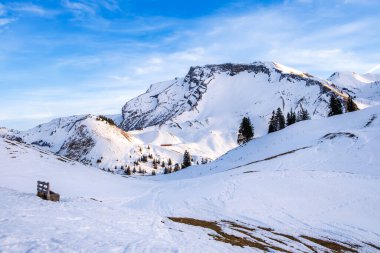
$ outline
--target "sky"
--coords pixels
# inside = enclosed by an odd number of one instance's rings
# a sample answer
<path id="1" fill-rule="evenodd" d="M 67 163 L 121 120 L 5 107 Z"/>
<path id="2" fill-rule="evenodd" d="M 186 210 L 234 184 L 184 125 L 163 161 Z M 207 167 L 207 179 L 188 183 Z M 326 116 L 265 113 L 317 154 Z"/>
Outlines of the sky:
<path id="1" fill-rule="evenodd" d="M 117 114 L 128 100 L 144 92 L 150 84 L 185 76 L 191 66 L 231 62 L 236 63 L 248 63 L 256 61 L 274 61 L 326 79 L 335 71 L 353 71 L 364 74 L 369 71 L 380 72 L 380 0 L 269 0 L 265 1 L 243 0 L 195 0 L 189 1 L 167 0 L 58 0 L 0 1 L 0 126 L 24 130 L 57 117 L 90 113 L 97 114 Z"/>

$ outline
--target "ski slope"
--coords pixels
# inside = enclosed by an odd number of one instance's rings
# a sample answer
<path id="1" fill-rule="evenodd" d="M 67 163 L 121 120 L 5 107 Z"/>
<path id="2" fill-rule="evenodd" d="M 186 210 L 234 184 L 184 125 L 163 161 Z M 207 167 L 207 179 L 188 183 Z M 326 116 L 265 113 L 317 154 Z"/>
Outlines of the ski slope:
<path id="1" fill-rule="evenodd" d="M 193 166 L 179 172 L 161 176 L 125 177 L 104 172 L 31 146 L 0 138 L 0 251 L 8 252 L 45 251 L 68 252 L 262 252 L 262 249 L 252 246 L 241 247 L 216 239 L 228 235 L 267 245 L 267 251 L 276 252 L 278 248 L 291 252 L 333 252 L 329 248 L 309 238 L 317 238 L 344 245 L 354 252 L 377 252 L 380 240 L 380 158 L 378 154 L 380 145 L 380 107 L 376 106 L 359 111 L 333 117 L 300 122 L 277 132 L 263 136 L 232 150 L 212 163 L 200 166 Z M 61 194 L 61 202 L 57 203 L 43 201 L 35 196 L 36 180 L 50 181 L 53 190 Z M 167 217 L 183 217 L 206 221 L 214 221 L 225 231 L 217 237 L 217 228 L 207 228 L 176 222 Z"/>

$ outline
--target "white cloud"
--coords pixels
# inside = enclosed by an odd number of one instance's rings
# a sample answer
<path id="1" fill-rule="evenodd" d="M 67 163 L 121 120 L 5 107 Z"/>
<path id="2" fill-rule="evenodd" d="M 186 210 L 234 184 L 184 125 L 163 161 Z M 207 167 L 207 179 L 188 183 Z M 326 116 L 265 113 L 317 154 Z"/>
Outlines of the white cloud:
<path id="1" fill-rule="evenodd" d="M 30 3 L 12 3 L 7 6 L 9 10 L 16 12 L 23 13 L 27 13 L 40 16 L 44 16 L 46 17 L 55 15 L 57 12 L 52 10 L 48 10 L 40 6 Z"/>
<path id="2" fill-rule="evenodd" d="M 0 18 L 0 27 L 11 23 L 15 21 L 17 19 L 11 18 Z"/>

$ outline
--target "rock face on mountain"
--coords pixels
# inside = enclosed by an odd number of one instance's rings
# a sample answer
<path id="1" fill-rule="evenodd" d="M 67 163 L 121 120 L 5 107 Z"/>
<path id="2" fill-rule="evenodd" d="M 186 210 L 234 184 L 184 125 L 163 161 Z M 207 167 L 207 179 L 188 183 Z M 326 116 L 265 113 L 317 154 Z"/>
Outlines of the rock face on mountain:
<path id="1" fill-rule="evenodd" d="M 308 74 L 271 62 L 255 62 L 251 64 L 233 64 L 207 65 L 203 67 L 191 67 L 185 78 L 154 84 L 143 94 L 127 102 L 122 109 L 123 120 L 120 126 L 125 130 L 134 130 L 156 125 L 161 125 L 188 111 L 196 110 L 206 93 L 208 99 L 222 101 L 224 105 L 244 101 L 251 104 L 272 104 L 268 111 L 258 105 L 252 108 L 258 116 L 266 116 L 273 109 L 280 107 L 286 111 L 303 107 L 308 108 L 313 116 L 325 116 L 327 98 L 332 94 L 345 96 L 339 90 L 331 86 L 329 82 L 316 78 Z M 249 112 L 247 107 L 239 109 L 242 113 Z M 270 97 L 269 102 L 261 99 L 264 95 Z M 232 113 L 227 107 L 226 114 Z M 217 89 L 218 93 L 208 91 Z M 222 105 L 213 104 L 218 107 Z"/>

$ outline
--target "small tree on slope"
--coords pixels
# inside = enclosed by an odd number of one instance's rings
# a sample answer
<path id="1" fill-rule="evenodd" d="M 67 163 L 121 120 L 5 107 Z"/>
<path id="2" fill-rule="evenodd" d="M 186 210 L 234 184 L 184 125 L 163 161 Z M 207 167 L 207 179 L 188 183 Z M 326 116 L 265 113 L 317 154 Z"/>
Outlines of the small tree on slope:
<path id="1" fill-rule="evenodd" d="M 186 150 L 185 150 L 183 158 L 183 162 L 182 167 L 185 168 L 191 166 L 191 158 L 190 153 Z"/>
<path id="2" fill-rule="evenodd" d="M 268 133 L 271 133 L 277 131 L 277 125 L 276 121 L 275 112 L 273 109 L 272 115 L 269 122 Z"/>
<path id="3" fill-rule="evenodd" d="M 298 112 L 297 121 L 299 121 L 310 120 L 310 116 L 308 111 L 306 109 L 300 108 L 302 109 Z"/>
<path id="4" fill-rule="evenodd" d="M 288 126 L 295 123 L 296 121 L 296 116 L 295 112 L 292 111 L 292 107 L 290 111 L 290 112 L 287 113 L 287 126 Z"/>
<path id="5" fill-rule="evenodd" d="M 335 95 L 331 95 L 330 100 L 329 106 L 330 110 L 328 116 L 332 116 L 336 115 L 344 113 L 343 112 L 342 105 L 338 98 L 337 99 Z"/>
<path id="6" fill-rule="evenodd" d="M 352 98 L 350 95 L 346 102 L 346 106 L 347 112 L 351 112 L 359 110 L 358 109 L 357 105 L 356 105 L 352 99 Z"/>
<path id="7" fill-rule="evenodd" d="M 254 130 L 249 118 L 247 117 L 243 117 L 242 122 L 241 122 L 238 134 L 238 138 L 237 142 L 239 145 L 243 143 L 245 143 L 252 139 L 254 135 Z"/>
<path id="8" fill-rule="evenodd" d="M 284 117 L 282 112 L 280 108 L 278 108 L 276 113 L 276 117 L 277 129 L 280 130 L 285 128 L 285 117 Z"/>

